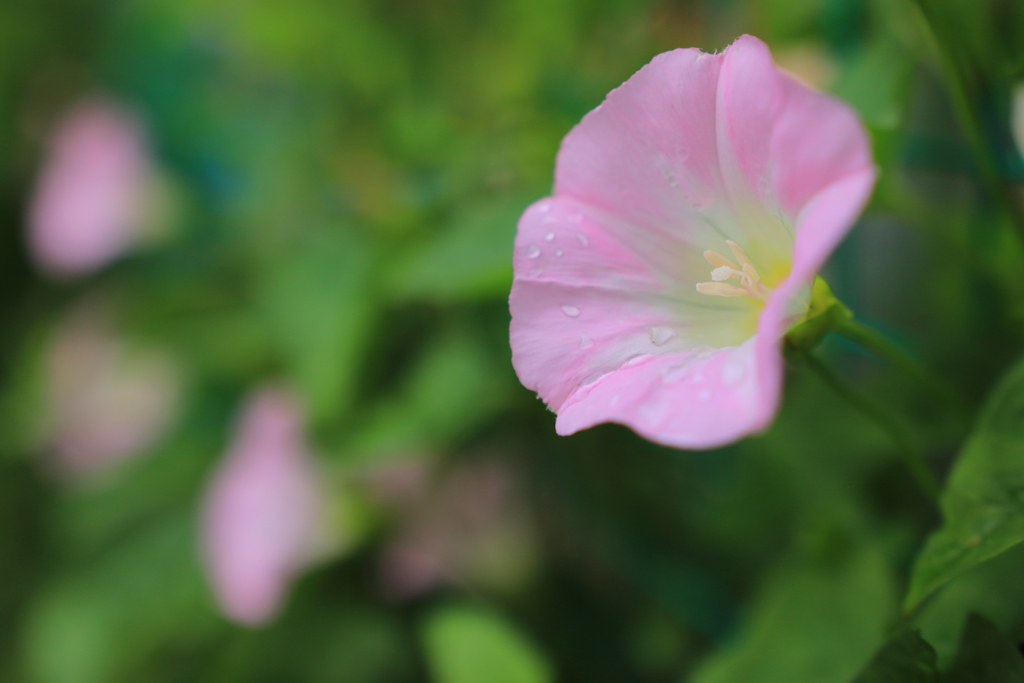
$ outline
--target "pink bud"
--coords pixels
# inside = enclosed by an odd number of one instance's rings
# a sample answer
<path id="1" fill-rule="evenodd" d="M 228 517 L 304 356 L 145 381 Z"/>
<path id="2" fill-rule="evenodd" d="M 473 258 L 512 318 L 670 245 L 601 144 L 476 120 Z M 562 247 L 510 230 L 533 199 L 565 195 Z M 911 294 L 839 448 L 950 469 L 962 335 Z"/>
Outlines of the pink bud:
<path id="1" fill-rule="evenodd" d="M 102 267 L 130 248 L 136 237 L 142 217 L 142 197 L 148 182 L 150 163 L 141 126 L 133 116 L 112 103 L 99 99 L 81 102 L 59 123 L 50 142 L 50 150 L 41 172 L 29 213 L 29 245 L 33 256 L 40 268 L 53 276 L 62 277 L 82 275 Z"/>
<path id="2" fill-rule="evenodd" d="M 303 434 L 303 416 L 296 399 L 281 388 L 263 387 L 248 400 L 237 423 L 229 450 L 214 477 L 206 496 L 203 512 L 202 549 L 205 566 L 220 608 L 229 619 L 248 625 L 264 624 L 274 618 L 281 607 L 291 580 L 307 565 L 322 546 L 323 533 L 322 518 L 323 496 Z"/>

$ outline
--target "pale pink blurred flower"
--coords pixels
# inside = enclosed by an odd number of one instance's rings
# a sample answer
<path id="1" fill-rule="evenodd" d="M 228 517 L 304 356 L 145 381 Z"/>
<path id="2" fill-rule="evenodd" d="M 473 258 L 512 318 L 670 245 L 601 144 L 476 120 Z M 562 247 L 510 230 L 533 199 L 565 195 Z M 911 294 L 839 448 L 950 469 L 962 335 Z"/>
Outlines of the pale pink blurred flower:
<path id="1" fill-rule="evenodd" d="M 446 473 L 411 499 L 399 500 L 386 496 L 393 503 L 403 503 L 403 520 L 396 534 L 384 547 L 380 559 L 380 583 L 385 596 L 394 599 L 413 598 L 445 584 L 459 586 L 471 585 L 496 590 L 513 589 L 529 576 L 536 560 L 535 538 L 514 472 L 501 460 L 484 460 L 461 465 Z"/>
<path id="2" fill-rule="evenodd" d="M 80 103 L 59 123 L 51 139 L 49 152 L 41 172 L 29 212 L 29 244 L 32 255 L 40 268 L 52 275 L 61 277 L 82 275 L 102 267 L 129 249 L 136 240 L 143 218 L 143 197 L 150 179 L 151 163 L 141 126 L 134 116 L 117 105 L 102 99 L 92 99 Z"/>
<path id="3" fill-rule="evenodd" d="M 227 455 L 213 478 L 202 510 L 202 553 L 207 573 L 222 612 L 230 619 L 248 625 L 264 624 L 275 617 L 282 605 L 292 580 L 324 550 L 326 529 L 323 523 L 325 499 L 305 438 L 302 411 L 295 397 L 282 388 L 264 387 L 249 398 L 238 419 Z"/>
<path id="4" fill-rule="evenodd" d="M 661 54 L 613 92 L 565 137 L 557 159 L 554 195 L 531 206 L 519 221 L 510 304 L 513 362 L 523 385 L 536 391 L 557 414 L 556 429 L 563 436 L 602 422 L 619 422 L 658 443 L 684 448 L 715 448 L 767 427 L 780 401 L 782 375 L 781 336 L 807 312 L 811 281 L 854 222 L 869 197 L 876 176 L 865 131 L 852 109 L 832 97 L 809 90 L 776 67 L 766 46 L 757 38 L 742 36 L 721 55 L 686 49 Z"/>
<path id="5" fill-rule="evenodd" d="M 46 440 L 55 460 L 53 464 L 59 476 L 75 480 L 90 479 L 104 474 L 120 463 L 143 452 L 162 436 L 178 414 L 183 386 L 183 375 L 180 367 L 168 353 L 158 348 L 134 345 L 116 332 L 104 307 L 91 302 L 73 310 L 57 328 L 45 355 Z"/>

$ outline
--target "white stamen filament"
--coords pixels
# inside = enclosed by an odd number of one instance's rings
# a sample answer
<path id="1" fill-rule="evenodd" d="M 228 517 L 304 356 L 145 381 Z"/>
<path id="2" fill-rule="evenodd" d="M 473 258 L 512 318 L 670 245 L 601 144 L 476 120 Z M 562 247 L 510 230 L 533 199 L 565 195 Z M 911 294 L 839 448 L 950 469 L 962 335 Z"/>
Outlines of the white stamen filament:
<path id="1" fill-rule="evenodd" d="M 752 296 L 766 302 L 772 290 L 762 282 L 756 270 L 744 251 L 733 241 L 725 240 L 740 266 L 716 252 L 709 250 L 704 252 L 704 257 L 714 268 L 711 272 L 712 282 L 703 282 L 696 285 L 697 291 L 705 295 L 729 297 Z M 725 281 L 732 279 L 739 280 L 739 285 L 730 284 Z"/>

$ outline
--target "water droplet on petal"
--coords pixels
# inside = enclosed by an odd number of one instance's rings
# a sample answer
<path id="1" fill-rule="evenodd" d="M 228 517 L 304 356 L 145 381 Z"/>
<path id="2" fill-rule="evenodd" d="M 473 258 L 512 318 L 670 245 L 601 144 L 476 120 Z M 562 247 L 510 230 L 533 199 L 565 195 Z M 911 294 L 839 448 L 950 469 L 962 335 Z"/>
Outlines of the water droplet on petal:
<path id="1" fill-rule="evenodd" d="M 662 346 L 675 336 L 675 330 L 668 326 L 648 326 L 646 329 L 652 343 L 656 346 Z"/>
<path id="2" fill-rule="evenodd" d="M 553 232 L 547 232 L 544 237 L 545 240 L 549 242 L 553 241 L 555 238 L 555 233 Z"/>
<path id="3" fill-rule="evenodd" d="M 527 250 L 527 254 L 528 258 L 533 259 L 538 258 L 541 254 L 541 249 L 536 245 L 530 245 Z"/>
<path id="4" fill-rule="evenodd" d="M 551 211 L 551 207 L 550 203 L 545 202 L 545 203 L 538 205 L 537 210 L 540 213 L 545 214 Z"/>
<path id="5" fill-rule="evenodd" d="M 577 233 L 576 237 L 580 244 L 584 247 L 589 246 L 589 241 L 585 234 Z"/>
<path id="6" fill-rule="evenodd" d="M 594 341 L 585 333 L 581 335 L 579 347 L 581 349 L 586 349 L 591 347 L 594 345 Z"/>
<path id="7" fill-rule="evenodd" d="M 703 402 L 708 402 L 711 398 L 711 390 L 702 390 L 698 396 L 699 400 Z"/>
<path id="8" fill-rule="evenodd" d="M 746 373 L 744 365 L 738 361 L 734 360 L 730 360 L 724 364 L 721 371 L 723 383 L 728 386 L 733 386 L 740 382 L 744 377 Z"/>
<path id="9" fill-rule="evenodd" d="M 669 185 L 674 188 L 678 188 L 678 181 L 675 175 L 669 174 L 666 179 Z"/>
<path id="10" fill-rule="evenodd" d="M 615 406 L 619 401 L 622 395 L 618 394 L 614 396 L 613 396 L 609 403 L 610 406 Z"/>
<path id="11" fill-rule="evenodd" d="M 675 384 L 685 376 L 687 365 L 684 364 L 667 367 L 662 373 L 662 380 L 664 384 L 669 385 Z"/>
<path id="12" fill-rule="evenodd" d="M 565 315 L 571 318 L 576 318 L 582 313 L 578 307 L 571 305 L 561 305 L 561 309 Z"/>
<path id="13" fill-rule="evenodd" d="M 544 272 L 543 268 L 532 268 L 528 273 L 529 277 L 535 278 L 541 276 Z"/>
<path id="14" fill-rule="evenodd" d="M 579 224 L 583 223 L 584 218 L 581 213 L 577 213 L 572 215 L 570 219 L 572 223 Z"/>
<path id="15" fill-rule="evenodd" d="M 554 255 L 557 257 L 562 257 L 564 252 L 563 251 L 563 250 L 559 248 L 554 251 Z"/>

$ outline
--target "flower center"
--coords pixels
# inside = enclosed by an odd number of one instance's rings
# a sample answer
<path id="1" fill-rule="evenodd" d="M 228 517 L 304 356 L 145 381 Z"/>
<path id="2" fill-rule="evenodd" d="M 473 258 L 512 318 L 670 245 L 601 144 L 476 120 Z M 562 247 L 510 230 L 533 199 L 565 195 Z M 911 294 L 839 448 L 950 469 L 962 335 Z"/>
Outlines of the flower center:
<path id="1" fill-rule="evenodd" d="M 714 268 L 711 272 L 712 282 L 700 282 L 695 287 L 699 293 L 712 296 L 733 297 L 752 296 L 766 303 L 773 290 L 762 282 L 756 270 L 743 250 L 734 241 L 726 240 L 727 244 L 738 262 L 737 264 L 716 252 L 709 250 L 704 252 L 704 257 Z M 730 283 L 729 280 L 736 280 L 737 284 Z"/>

